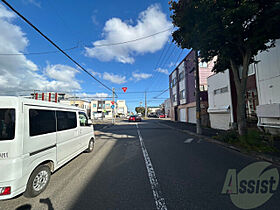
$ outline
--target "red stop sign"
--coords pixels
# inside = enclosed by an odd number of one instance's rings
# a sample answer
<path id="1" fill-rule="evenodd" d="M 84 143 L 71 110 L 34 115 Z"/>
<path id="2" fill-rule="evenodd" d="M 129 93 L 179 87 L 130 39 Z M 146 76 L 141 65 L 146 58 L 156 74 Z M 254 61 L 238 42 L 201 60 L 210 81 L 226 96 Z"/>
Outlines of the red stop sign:
<path id="1" fill-rule="evenodd" d="M 114 105 L 114 101 L 111 101 L 112 105 Z"/>

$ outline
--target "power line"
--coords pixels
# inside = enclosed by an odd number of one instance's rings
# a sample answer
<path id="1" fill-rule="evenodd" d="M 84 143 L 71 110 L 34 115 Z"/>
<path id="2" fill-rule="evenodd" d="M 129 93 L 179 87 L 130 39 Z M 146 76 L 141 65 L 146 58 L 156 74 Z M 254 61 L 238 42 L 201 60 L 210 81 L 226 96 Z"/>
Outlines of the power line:
<path id="1" fill-rule="evenodd" d="M 6 5 L 20 17 L 34 29 L 42 36 L 54 46 L 67 57 L 74 63 L 79 67 L 86 73 L 96 81 L 102 85 L 102 86 L 111 91 L 111 89 L 99 80 L 96 78 L 90 73 L 85 69 L 76 61 L 64 51 L 49 38 L 44 34 L 28 20 L 21 14 L 10 5 L 6 0 L 2 0 L 2 2 Z"/>
<path id="2" fill-rule="evenodd" d="M 100 47 L 111 46 L 124 44 L 137 41 L 149 38 L 154 36 L 168 31 L 174 28 L 172 27 L 173 28 L 169 28 L 162 31 L 160 31 L 156 33 L 143 37 L 142 37 L 132 40 L 122 42 L 112 43 L 104 44 L 94 45 L 94 47 Z M 93 47 L 88 45 L 86 46 L 84 47 Z"/>
<path id="3" fill-rule="evenodd" d="M 164 30 L 147 36 L 138 38 L 133 40 L 123 41 L 125 42 L 110 43 L 106 44 L 94 45 L 94 47 L 101 47 L 112 46 L 125 44 L 138 41 L 152 37 L 170 30 L 174 28 L 170 28 L 165 30 Z M 27 55 L 36 55 L 51 54 L 55 53 L 60 52 L 60 50 L 57 50 L 53 51 L 38 52 L 22 53 L 0 53 L 1 56 L 10 56 Z M 67 51 L 73 50 L 78 48 L 87 47 L 93 47 L 88 45 L 78 46 L 79 45 L 70 48 L 64 49 L 62 50 Z M 5 3 L 5 0 L 1 0 Z M 17 14 L 19 15 L 18 12 Z"/>
<path id="4" fill-rule="evenodd" d="M 0 56 L 12 56 L 27 55 L 36 55 L 51 54 L 61 52 L 58 50 L 54 50 L 52 51 L 37 52 L 23 53 L 4 53 L 2 54 L 1 52 Z M 78 44 L 77 46 L 65 49 L 62 50 L 67 51 L 73 50 L 79 48 Z"/>
<path id="5" fill-rule="evenodd" d="M 169 90 L 169 88 L 167 88 L 167 89 L 163 91 L 158 95 L 152 98 L 155 99 L 157 98 Z"/>

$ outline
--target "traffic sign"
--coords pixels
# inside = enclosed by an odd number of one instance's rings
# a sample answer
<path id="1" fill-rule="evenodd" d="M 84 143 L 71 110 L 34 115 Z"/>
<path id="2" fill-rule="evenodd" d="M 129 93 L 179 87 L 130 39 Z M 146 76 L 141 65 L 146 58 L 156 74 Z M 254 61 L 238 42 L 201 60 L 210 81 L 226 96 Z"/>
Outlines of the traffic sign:
<path id="1" fill-rule="evenodd" d="M 111 105 L 111 107 L 113 110 L 115 106 L 113 105 Z"/>
<path id="2" fill-rule="evenodd" d="M 112 105 L 114 105 L 114 101 L 111 101 Z"/>
<path id="3" fill-rule="evenodd" d="M 122 87 L 122 89 L 124 92 L 125 93 L 127 89 L 127 87 Z"/>

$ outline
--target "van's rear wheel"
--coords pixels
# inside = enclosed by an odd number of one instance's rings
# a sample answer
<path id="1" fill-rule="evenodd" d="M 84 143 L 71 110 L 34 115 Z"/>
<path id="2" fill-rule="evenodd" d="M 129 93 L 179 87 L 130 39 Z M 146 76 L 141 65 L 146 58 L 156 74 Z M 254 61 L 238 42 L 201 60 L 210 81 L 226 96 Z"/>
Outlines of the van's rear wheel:
<path id="1" fill-rule="evenodd" d="M 91 139 L 89 142 L 88 148 L 86 148 L 88 149 L 85 151 L 89 153 L 93 151 L 94 147 L 94 139 Z"/>
<path id="2" fill-rule="evenodd" d="M 37 196 L 45 190 L 50 180 L 51 173 L 50 168 L 46 165 L 40 165 L 34 170 L 29 179 L 27 185 L 26 190 L 24 194 L 27 197 L 35 197 Z"/>

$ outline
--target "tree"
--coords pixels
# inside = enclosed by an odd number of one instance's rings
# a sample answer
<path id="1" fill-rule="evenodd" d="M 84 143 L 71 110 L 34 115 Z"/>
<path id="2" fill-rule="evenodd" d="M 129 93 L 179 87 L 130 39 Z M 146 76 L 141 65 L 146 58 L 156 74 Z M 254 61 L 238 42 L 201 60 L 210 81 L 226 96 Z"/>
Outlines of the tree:
<path id="1" fill-rule="evenodd" d="M 261 51 L 269 50 L 270 48 L 275 46 L 275 40 L 280 38 L 280 4 L 279 0 L 178 0 L 177 2 L 173 1 L 170 2 L 170 8 L 173 12 L 172 16 L 173 24 L 179 28 L 172 34 L 174 42 L 182 48 L 194 49 L 199 51 L 199 55 L 202 61 L 208 61 L 212 59 L 216 56 L 218 57 L 214 67 L 214 72 L 221 72 L 227 69 L 233 72 L 235 85 L 236 86 L 238 107 L 237 108 L 237 121 L 239 134 L 243 135 L 247 133 L 246 115 L 245 106 L 245 98 L 249 64 L 258 62 L 253 58 Z"/>
<path id="2" fill-rule="evenodd" d="M 140 114 L 145 115 L 145 108 L 143 107 L 136 107 L 135 109 L 136 113 L 142 113 Z"/>

